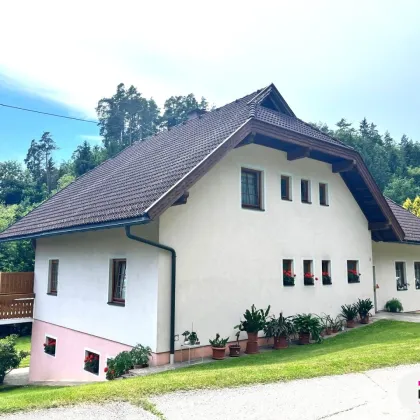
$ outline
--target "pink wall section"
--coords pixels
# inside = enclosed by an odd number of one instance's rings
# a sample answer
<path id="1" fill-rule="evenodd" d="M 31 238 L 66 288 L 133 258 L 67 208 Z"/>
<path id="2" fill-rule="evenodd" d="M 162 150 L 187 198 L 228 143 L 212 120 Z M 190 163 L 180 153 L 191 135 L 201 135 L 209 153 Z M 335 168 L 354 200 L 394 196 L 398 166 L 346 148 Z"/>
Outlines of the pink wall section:
<path id="1" fill-rule="evenodd" d="M 107 358 L 113 357 L 120 352 L 126 350 L 131 350 L 130 346 L 125 345 L 58 326 L 40 321 L 34 320 L 33 325 L 30 370 L 29 379 L 31 382 L 46 381 L 71 381 L 84 382 L 105 380 L 105 375 L 104 370 Z M 95 375 L 84 370 L 84 358 L 86 349 L 94 352 L 100 354 L 100 360 L 99 375 Z M 57 341 L 55 357 L 45 354 L 44 349 L 45 335 L 54 337 Z"/>

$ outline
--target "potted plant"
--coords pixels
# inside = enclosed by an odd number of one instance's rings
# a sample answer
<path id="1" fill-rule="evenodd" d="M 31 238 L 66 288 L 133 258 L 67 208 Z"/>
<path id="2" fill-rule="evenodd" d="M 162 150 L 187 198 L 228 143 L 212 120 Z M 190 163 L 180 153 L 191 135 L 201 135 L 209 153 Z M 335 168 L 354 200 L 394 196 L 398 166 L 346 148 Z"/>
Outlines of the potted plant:
<path id="1" fill-rule="evenodd" d="M 343 321 L 341 317 L 339 316 L 337 316 L 337 317 L 333 319 L 331 318 L 330 324 L 332 331 L 332 333 L 337 333 L 343 329 Z"/>
<path id="2" fill-rule="evenodd" d="M 44 343 L 44 351 L 45 353 L 50 355 L 55 356 L 56 350 L 56 340 L 51 338 L 48 338 L 46 343 Z"/>
<path id="3" fill-rule="evenodd" d="M 357 316 L 358 312 L 358 310 L 356 304 L 348 304 L 346 305 L 342 305 L 341 308 L 341 317 L 345 319 L 347 328 L 353 328 L 355 325 L 355 320 Z"/>
<path id="4" fill-rule="evenodd" d="M 294 286 L 295 284 L 295 280 L 296 274 L 294 274 L 289 270 L 283 270 L 283 285 L 286 286 Z"/>
<path id="5" fill-rule="evenodd" d="M 254 303 L 251 308 L 251 311 L 247 309 L 243 315 L 245 319 L 238 325 L 234 328 L 237 328 L 241 331 L 245 331 L 248 335 L 248 339 L 246 349 L 246 354 L 255 354 L 259 352 L 258 339 L 258 331 L 263 330 L 266 324 L 266 319 L 268 315 L 270 308 L 270 304 L 265 311 L 262 309 L 257 310 Z"/>
<path id="6" fill-rule="evenodd" d="M 152 352 L 151 353 L 151 348 L 147 346 L 142 346 L 141 344 L 137 344 L 136 346 L 131 349 L 130 353 L 132 361 L 132 363 L 135 369 L 144 368 L 149 366 L 149 360 L 151 356 Z"/>
<path id="7" fill-rule="evenodd" d="M 356 304 L 357 306 L 357 310 L 359 314 L 360 318 L 360 323 L 364 324 L 368 324 L 369 322 L 370 310 L 374 309 L 373 308 L 373 304 L 370 298 L 364 299 L 363 300 L 359 298 Z"/>
<path id="8" fill-rule="evenodd" d="M 329 272 L 325 271 L 326 272 L 322 272 L 322 281 L 323 285 L 330 285 L 332 284 L 332 280 Z"/>
<path id="9" fill-rule="evenodd" d="M 269 320 L 266 324 L 264 328 L 265 337 L 274 339 L 274 350 L 283 349 L 288 347 L 288 341 L 290 336 L 295 333 L 294 325 L 292 319 L 289 317 L 284 317 L 282 311 L 278 318 L 271 316 Z"/>
<path id="10" fill-rule="evenodd" d="M 217 333 L 215 339 L 211 340 L 210 338 L 209 342 L 212 347 L 213 354 L 212 358 L 216 360 L 223 360 L 225 357 L 226 349 L 226 345 L 229 339 L 229 337 L 222 339 L 221 340 L 220 335 L 221 334 Z"/>
<path id="11" fill-rule="evenodd" d="M 359 283 L 360 281 L 360 276 L 362 275 L 355 270 L 351 269 L 352 270 L 348 270 L 348 283 Z"/>
<path id="12" fill-rule="evenodd" d="M 332 334 L 332 326 L 333 320 L 331 316 L 329 315 L 325 315 L 325 314 L 321 317 L 319 317 L 320 322 L 323 328 L 323 334 L 327 335 L 328 336 Z"/>
<path id="13" fill-rule="evenodd" d="M 315 315 L 309 314 L 298 314 L 294 316 L 293 321 L 295 329 L 299 335 L 299 344 L 309 344 L 310 337 L 317 342 L 321 342 L 321 332 L 323 329 L 323 327 L 319 317 Z"/>
<path id="14" fill-rule="evenodd" d="M 304 285 L 314 285 L 314 275 L 312 273 L 308 272 L 307 272 L 305 273 L 304 274 Z M 315 280 L 318 280 L 318 278 L 315 278 Z"/>
<path id="15" fill-rule="evenodd" d="M 236 337 L 236 342 L 232 344 L 229 345 L 230 354 L 228 355 L 231 357 L 239 357 L 241 348 L 239 342 L 240 330 L 238 330 L 235 335 Z"/>
<path id="16" fill-rule="evenodd" d="M 184 344 L 187 345 L 196 345 L 200 344 L 199 339 L 196 332 L 192 331 L 193 332 L 189 332 L 188 330 L 182 334 L 184 337 Z"/>
<path id="17" fill-rule="evenodd" d="M 403 307 L 401 302 L 397 298 L 393 298 L 386 302 L 385 307 L 383 308 L 389 312 L 401 312 L 403 311 Z"/>

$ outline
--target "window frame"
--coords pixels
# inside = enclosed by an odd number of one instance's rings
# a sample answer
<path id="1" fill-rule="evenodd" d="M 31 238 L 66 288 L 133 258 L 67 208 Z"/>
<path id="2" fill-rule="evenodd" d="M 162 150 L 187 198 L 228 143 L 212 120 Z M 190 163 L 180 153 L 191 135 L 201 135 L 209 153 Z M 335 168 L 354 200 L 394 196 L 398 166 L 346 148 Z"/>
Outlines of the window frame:
<path id="1" fill-rule="evenodd" d="M 359 270 L 360 264 L 360 260 L 358 259 L 352 259 L 350 260 L 346 260 L 346 269 L 347 283 L 350 284 L 356 284 L 360 283 L 360 274 L 358 277 L 358 281 L 349 281 L 349 271 L 350 269 L 348 264 L 353 262 L 357 264 L 356 265 L 355 271 L 358 273 L 360 273 L 360 268 Z"/>
<path id="2" fill-rule="evenodd" d="M 295 286 L 295 276 L 294 279 L 293 284 L 285 284 L 284 279 L 284 271 L 288 269 L 285 268 L 285 261 L 290 262 L 290 269 L 289 271 L 294 275 L 295 275 L 294 270 L 294 259 L 292 258 L 282 258 L 282 280 L 283 278 L 282 283 L 284 287 L 291 287 Z"/>
<path id="3" fill-rule="evenodd" d="M 58 292 L 58 288 L 59 268 L 59 258 L 49 259 L 48 270 L 48 284 L 47 293 L 48 295 L 57 296 Z M 55 284 L 55 288 L 53 288 L 53 264 L 57 264 Z"/>
<path id="4" fill-rule="evenodd" d="M 240 188 L 241 208 L 246 209 L 264 211 L 263 204 L 263 171 L 259 169 L 256 169 L 245 166 L 242 166 L 240 173 Z M 242 187 L 242 177 L 243 173 L 248 173 L 253 174 L 257 176 L 257 192 L 258 204 L 256 205 L 248 204 L 244 204 L 243 200 Z"/>
<path id="5" fill-rule="evenodd" d="M 280 191 L 281 199 L 284 201 L 293 201 L 292 186 L 292 176 L 287 174 L 281 174 L 280 177 Z M 283 183 L 282 185 L 283 179 L 287 179 L 287 196 L 285 197 L 283 197 Z"/>
<path id="6" fill-rule="evenodd" d="M 115 297 L 116 285 L 117 285 L 116 278 L 116 264 L 121 262 L 125 262 L 124 284 L 125 292 L 127 291 L 127 258 L 113 258 L 110 262 L 111 276 L 110 289 L 110 293 L 109 304 L 117 305 L 121 306 L 125 306 L 126 297 L 122 298 Z"/>
<path id="7" fill-rule="evenodd" d="M 84 348 L 84 356 L 82 360 L 84 361 L 87 355 L 87 353 L 92 353 L 98 356 L 99 357 L 98 366 L 98 372 L 96 373 L 90 371 L 86 369 L 85 368 L 85 363 L 83 362 L 83 371 L 94 375 L 99 376 L 101 371 L 101 360 L 102 356 L 100 352 L 96 350 L 94 350 L 90 348 Z"/>
<path id="8" fill-rule="evenodd" d="M 311 184 L 311 180 L 302 178 L 300 184 L 300 189 L 301 203 L 308 204 L 312 204 Z M 302 188 L 304 183 L 307 183 L 307 200 L 308 201 L 304 200 L 303 193 L 303 188 Z"/>
<path id="9" fill-rule="evenodd" d="M 402 264 L 402 269 L 403 281 L 404 279 L 403 285 L 406 287 L 400 288 L 398 286 L 398 282 L 396 279 L 396 287 L 397 291 L 406 291 L 408 290 L 407 271 L 406 261 L 403 261 L 399 260 L 394 262 L 395 277 L 397 280 L 397 264 Z"/>
<path id="10" fill-rule="evenodd" d="M 314 264 L 314 260 L 311 258 L 306 258 L 302 259 L 302 271 L 304 283 L 304 286 L 314 286 L 315 284 Z M 304 274 L 308 272 L 312 275 L 312 282 L 306 280 L 305 276 L 306 275 Z M 305 268 L 306 263 L 309 263 L 309 271 L 306 270 Z"/>
<path id="11" fill-rule="evenodd" d="M 45 335 L 44 342 L 45 343 L 47 343 L 49 338 L 55 340 L 56 344 L 56 346 L 55 350 L 54 355 L 47 353 L 44 350 L 44 354 L 50 357 L 56 358 L 57 352 L 57 345 L 58 341 L 57 337 L 46 333 Z"/>
<path id="12" fill-rule="evenodd" d="M 321 260 L 321 277 L 322 285 L 332 285 L 332 281 L 331 264 L 331 260 L 323 260 L 325 259 Z M 323 278 L 323 272 L 324 272 L 328 272 L 330 279 L 330 283 L 324 283 Z M 324 263 L 327 263 L 327 270 L 325 271 L 324 268 Z"/>
<path id="13" fill-rule="evenodd" d="M 415 284 L 415 288 L 416 290 L 420 290 L 420 261 L 415 261 L 413 262 L 414 270 Z M 418 265 L 419 269 L 419 279 L 417 279 L 416 270 L 416 265 Z"/>
<path id="14" fill-rule="evenodd" d="M 319 182 L 319 187 L 318 191 L 319 195 L 319 204 L 322 206 L 328 207 L 329 205 L 329 187 L 328 183 L 324 182 Z M 325 190 L 324 193 L 325 202 L 323 203 L 321 199 L 321 187 L 323 186 Z"/>

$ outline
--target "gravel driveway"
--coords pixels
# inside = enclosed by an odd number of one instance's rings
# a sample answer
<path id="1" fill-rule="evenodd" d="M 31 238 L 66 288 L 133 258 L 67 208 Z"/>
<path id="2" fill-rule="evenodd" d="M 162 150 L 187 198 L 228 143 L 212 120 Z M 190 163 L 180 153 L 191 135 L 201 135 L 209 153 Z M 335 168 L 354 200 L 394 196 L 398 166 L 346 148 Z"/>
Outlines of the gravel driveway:
<path id="1" fill-rule="evenodd" d="M 418 386 L 420 379 L 420 364 L 416 365 L 374 370 L 365 373 L 326 377 L 271 384 L 228 389 L 173 393 L 151 399 L 168 420 L 183 420 L 187 419 L 202 420 L 253 420 L 257 419 L 272 420 L 319 420 L 323 419 L 342 420 L 384 420 L 420 420 L 420 405 L 417 400 Z M 156 417 L 140 408 L 123 403 L 95 406 L 82 406 L 43 410 L 0 417 L 9 420 L 115 420 L 156 420 Z M 411 398 L 411 406 L 403 405 L 402 397 Z"/>

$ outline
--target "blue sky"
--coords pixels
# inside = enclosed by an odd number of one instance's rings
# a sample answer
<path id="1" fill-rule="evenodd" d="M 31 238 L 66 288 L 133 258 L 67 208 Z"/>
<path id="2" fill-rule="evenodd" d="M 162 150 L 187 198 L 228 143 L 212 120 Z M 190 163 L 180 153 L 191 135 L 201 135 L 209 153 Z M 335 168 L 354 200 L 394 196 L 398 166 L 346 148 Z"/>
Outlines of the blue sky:
<path id="1" fill-rule="evenodd" d="M 105 2 L 76 0 L 64 11 L 61 2 L 41 0 L 27 3 L 22 15 L 20 1 L 2 5 L 2 16 L 9 16 L 0 27 L 0 39 L 4 40 L 0 47 L 0 102 L 18 106 L 83 118 L 96 119 L 94 109 L 99 99 L 113 94 L 118 83 L 133 84 L 147 97 L 153 96 L 160 106 L 170 95 L 196 93 L 218 106 L 274 82 L 299 118 L 313 122 L 322 121 L 332 125 L 342 117 L 356 123 L 365 116 L 382 130 L 388 129 L 397 140 L 404 133 L 416 140 L 420 140 L 418 117 L 420 106 L 420 79 L 417 72 L 420 67 L 420 3 L 414 0 L 392 1 L 384 0 L 354 1 L 320 0 L 316 2 L 305 1 L 223 2 L 216 0 L 210 4 L 189 1 L 146 4 L 122 0 L 117 3 L 124 18 L 116 17 L 116 9 Z M 0 108 L 0 160 L 11 159 L 23 160 L 31 139 L 40 137 L 43 131 L 50 131 L 61 149 L 56 155 L 57 160 L 69 158 L 73 150 L 86 138 L 93 144 L 99 143 L 98 129 L 95 125 Z"/>

